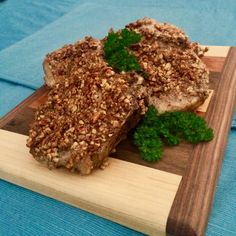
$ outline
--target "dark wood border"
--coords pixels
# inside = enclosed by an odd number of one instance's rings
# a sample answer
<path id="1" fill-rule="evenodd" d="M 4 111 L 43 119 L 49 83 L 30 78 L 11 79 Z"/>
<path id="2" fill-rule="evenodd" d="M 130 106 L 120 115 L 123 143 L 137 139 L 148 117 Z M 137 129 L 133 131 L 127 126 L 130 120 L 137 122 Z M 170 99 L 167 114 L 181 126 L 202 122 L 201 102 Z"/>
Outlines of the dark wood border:
<path id="1" fill-rule="evenodd" d="M 214 195 L 217 182 L 223 158 L 231 123 L 233 113 L 235 105 L 236 89 L 236 47 L 230 49 L 227 57 L 225 63 L 218 86 L 217 90 L 214 95 L 218 99 L 212 99 L 209 107 L 209 111 L 206 114 L 205 118 L 210 127 L 212 127 L 214 131 L 214 138 L 212 142 L 196 145 L 189 161 L 172 206 L 168 219 L 166 230 L 168 234 L 178 236 L 200 236 L 204 235 L 205 230 Z M 211 114 L 216 114 L 215 116 Z"/>
<path id="2" fill-rule="evenodd" d="M 45 92 L 46 87 L 44 86 L 42 86 L 28 97 L 25 99 L 20 103 L 13 109 L 10 111 L 0 119 L 0 128 L 4 127 L 7 123 L 15 117 L 17 113 L 18 113 L 28 105 L 34 101 L 36 97 L 37 98 L 41 96 L 39 95 L 43 95 Z"/>

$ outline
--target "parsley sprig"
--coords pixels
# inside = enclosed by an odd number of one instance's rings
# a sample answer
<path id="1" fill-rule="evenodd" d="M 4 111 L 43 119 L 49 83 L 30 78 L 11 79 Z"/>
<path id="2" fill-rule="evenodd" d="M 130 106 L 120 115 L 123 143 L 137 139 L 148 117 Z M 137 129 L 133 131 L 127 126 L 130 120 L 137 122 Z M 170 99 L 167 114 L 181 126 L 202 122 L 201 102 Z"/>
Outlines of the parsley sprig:
<path id="1" fill-rule="evenodd" d="M 137 128 L 134 134 L 134 140 L 135 144 L 139 147 L 140 152 L 143 159 L 150 162 L 154 162 L 162 158 L 163 150 L 163 143 L 170 146 L 178 145 L 182 139 L 184 139 L 193 144 L 204 141 L 209 141 L 213 139 L 213 130 L 207 127 L 205 120 L 201 117 L 192 112 L 183 112 L 179 111 L 175 112 L 167 112 L 162 114 L 158 114 L 154 106 L 150 106 L 143 120 Z"/>
<path id="2" fill-rule="evenodd" d="M 129 30 L 125 28 L 126 29 L 123 29 L 119 32 L 110 32 L 108 35 L 106 40 L 104 44 L 104 52 L 105 58 L 110 66 L 112 67 L 119 72 L 124 71 L 141 71 L 141 68 L 136 57 L 132 54 L 129 52 L 128 48 L 130 45 L 138 43 L 141 39 L 141 35 L 133 31 Z"/>

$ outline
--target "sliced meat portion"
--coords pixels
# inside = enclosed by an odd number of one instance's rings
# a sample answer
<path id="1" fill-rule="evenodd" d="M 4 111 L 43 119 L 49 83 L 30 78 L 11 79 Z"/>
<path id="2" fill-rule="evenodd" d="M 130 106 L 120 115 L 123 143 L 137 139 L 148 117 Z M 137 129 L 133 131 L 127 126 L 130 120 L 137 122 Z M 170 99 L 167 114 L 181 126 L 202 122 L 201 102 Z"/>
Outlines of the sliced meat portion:
<path id="1" fill-rule="evenodd" d="M 31 127 L 27 144 L 32 154 L 38 161 L 45 162 L 50 168 L 64 166 L 68 169 L 78 171 L 82 174 L 89 174 L 91 170 L 100 166 L 106 161 L 110 152 L 132 127 L 136 125 L 140 118 L 142 103 L 141 95 L 139 91 L 139 86 L 134 86 L 135 81 L 132 73 L 120 74 L 116 74 L 106 63 L 103 58 L 102 50 L 95 50 L 89 47 L 82 57 L 77 62 L 82 65 L 81 71 L 75 70 L 68 75 L 63 75 L 63 83 L 58 83 L 53 87 L 49 93 L 47 102 L 36 112 L 35 120 Z M 84 43 L 88 44 L 96 42 L 96 40 L 90 39 Z M 140 95 L 139 99 L 137 96 L 138 92 Z M 65 68 L 64 64 L 61 68 Z"/>
<path id="2" fill-rule="evenodd" d="M 204 50 L 196 43 L 190 43 L 185 33 L 173 25 L 157 23 L 154 19 L 144 18 L 128 25 L 126 27 L 139 33 L 142 35 L 142 40 L 138 45 L 134 45 L 131 49 L 138 59 L 142 68 L 147 74 L 144 85 L 147 90 L 149 105 L 154 105 L 160 113 L 167 111 L 184 110 L 192 110 L 204 102 L 208 96 L 209 76 L 208 70 L 200 58 L 204 54 Z"/>

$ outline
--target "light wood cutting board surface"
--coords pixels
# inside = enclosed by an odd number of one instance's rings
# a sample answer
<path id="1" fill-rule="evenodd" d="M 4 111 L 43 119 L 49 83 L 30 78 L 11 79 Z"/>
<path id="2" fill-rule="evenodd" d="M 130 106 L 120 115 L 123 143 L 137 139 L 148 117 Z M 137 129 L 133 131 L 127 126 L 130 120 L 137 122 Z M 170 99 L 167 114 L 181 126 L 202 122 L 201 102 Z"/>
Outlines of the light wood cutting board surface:
<path id="1" fill-rule="evenodd" d="M 136 229 L 147 234 L 158 235 L 164 234 L 168 215 L 178 187 L 181 179 L 181 176 L 131 163 L 114 159 L 110 159 L 111 164 L 107 169 L 94 171 L 90 176 L 81 176 L 75 173 L 70 173 L 65 170 L 54 170 L 50 171 L 32 158 L 26 145 L 26 136 L 3 130 L 0 130 L 0 145 L 1 149 L 0 162 L 0 177 L 8 181 L 70 204 L 122 224 Z"/>

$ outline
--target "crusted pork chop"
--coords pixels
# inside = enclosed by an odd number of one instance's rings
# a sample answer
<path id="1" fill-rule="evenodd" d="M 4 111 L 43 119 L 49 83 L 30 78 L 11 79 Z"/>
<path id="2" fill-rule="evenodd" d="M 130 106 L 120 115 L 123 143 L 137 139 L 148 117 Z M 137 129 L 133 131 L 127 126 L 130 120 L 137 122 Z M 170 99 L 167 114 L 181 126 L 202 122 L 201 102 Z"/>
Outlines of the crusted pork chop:
<path id="1" fill-rule="evenodd" d="M 190 43 L 183 31 L 172 25 L 164 23 L 164 24 L 158 23 L 154 20 L 148 18 L 144 18 L 128 25 L 126 27 L 139 33 L 142 35 L 142 39 L 140 43 L 132 47 L 132 51 L 138 59 L 141 66 L 148 76 L 145 80 L 144 85 L 146 87 L 148 96 L 148 105 L 154 105 L 160 113 L 167 111 L 186 110 L 193 110 L 203 103 L 208 96 L 209 74 L 205 65 L 199 58 L 205 53 L 197 43 Z"/>
<path id="2" fill-rule="evenodd" d="M 63 77 L 63 83 L 57 83 L 50 91 L 46 103 L 40 107 L 36 113 L 34 121 L 29 132 L 29 138 L 27 144 L 31 153 L 38 161 L 45 162 L 50 168 L 63 166 L 71 170 L 78 171 L 82 174 L 89 174 L 93 169 L 104 165 L 110 152 L 132 127 L 136 125 L 140 118 L 142 107 L 141 92 L 140 97 L 136 96 L 139 92 L 138 86 L 133 86 L 135 80 L 133 73 L 121 74 L 116 74 L 107 64 L 104 60 L 99 42 L 91 38 L 88 38 L 81 44 L 82 52 L 85 56 L 77 57 L 77 62 L 80 67 L 81 71 L 75 70 L 68 75 Z M 70 48 L 66 55 L 73 54 Z"/>

